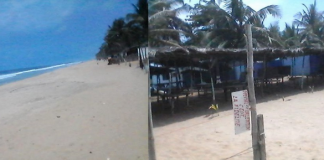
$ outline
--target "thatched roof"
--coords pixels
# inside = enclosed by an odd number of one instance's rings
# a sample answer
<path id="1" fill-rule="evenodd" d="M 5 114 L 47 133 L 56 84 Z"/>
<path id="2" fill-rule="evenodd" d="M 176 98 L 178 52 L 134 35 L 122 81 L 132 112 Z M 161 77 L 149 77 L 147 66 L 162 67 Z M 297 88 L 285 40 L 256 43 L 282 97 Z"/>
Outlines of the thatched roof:
<path id="1" fill-rule="evenodd" d="M 150 49 L 151 61 L 158 63 L 163 64 L 182 66 L 187 66 L 191 65 L 198 66 L 200 65 L 195 63 L 200 60 L 206 60 L 216 58 L 220 61 L 245 61 L 247 57 L 246 49 L 228 49 L 206 48 L 185 47 L 179 48 L 181 47 L 163 47 L 161 48 Z M 253 53 L 255 61 L 263 61 L 265 57 L 268 60 L 279 58 L 283 58 L 301 56 L 305 55 L 322 54 L 324 53 L 324 48 L 307 48 L 287 49 L 265 48 L 257 48 L 259 49 L 254 49 Z"/>

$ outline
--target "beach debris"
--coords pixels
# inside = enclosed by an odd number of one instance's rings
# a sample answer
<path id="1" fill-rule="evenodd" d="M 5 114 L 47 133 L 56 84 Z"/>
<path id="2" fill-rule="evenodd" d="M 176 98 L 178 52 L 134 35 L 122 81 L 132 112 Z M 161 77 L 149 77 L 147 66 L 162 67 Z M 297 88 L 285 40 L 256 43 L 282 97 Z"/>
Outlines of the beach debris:
<path id="1" fill-rule="evenodd" d="M 92 151 L 91 151 L 88 153 L 92 154 Z"/>
<path id="2" fill-rule="evenodd" d="M 57 116 L 57 118 L 60 118 L 60 116 Z"/>
<path id="3" fill-rule="evenodd" d="M 312 86 L 309 86 L 309 92 L 313 93 L 314 91 L 314 85 L 310 85 Z"/>
<path id="4" fill-rule="evenodd" d="M 216 111 L 217 109 L 218 111 L 218 104 L 214 105 L 213 103 L 209 108 L 210 109 L 212 109 Z"/>
<path id="5" fill-rule="evenodd" d="M 207 117 L 212 115 L 214 116 L 209 118 L 213 118 L 215 115 L 213 114 L 217 113 L 218 108 L 218 104 L 214 105 L 216 104 L 212 104 L 209 108 L 210 109 L 214 110 L 212 111 L 214 112 L 209 115 L 205 117 Z M 217 116 L 219 115 L 218 113 Z"/>

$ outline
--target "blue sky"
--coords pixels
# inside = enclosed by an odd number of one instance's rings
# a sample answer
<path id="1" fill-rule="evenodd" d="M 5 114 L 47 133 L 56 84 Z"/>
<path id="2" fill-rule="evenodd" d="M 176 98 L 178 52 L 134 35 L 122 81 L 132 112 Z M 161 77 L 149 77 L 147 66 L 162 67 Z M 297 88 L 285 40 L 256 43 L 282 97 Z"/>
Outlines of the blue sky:
<path id="1" fill-rule="evenodd" d="M 251 7 L 255 10 L 258 10 L 266 6 L 271 5 L 279 5 L 279 6 L 281 10 L 282 17 L 280 18 L 276 18 L 268 17 L 265 22 L 265 25 L 268 26 L 272 23 L 276 23 L 277 20 L 282 31 L 285 27 L 285 23 L 291 24 L 295 18 L 294 17 L 295 14 L 303 10 L 304 9 L 303 2 L 307 6 L 308 6 L 314 2 L 313 0 L 243 0 L 243 2 Z M 317 0 L 317 9 L 320 11 L 324 11 L 324 1 L 322 0 Z M 197 3 L 200 0 L 185 0 L 186 3 L 193 4 Z"/>
<path id="2" fill-rule="evenodd" d="M 132 3 L 136 4 L 137 0 L 22 0 L 0 0 L 0 70 L 13 69 L 24 67 L 49 65 L 84 60 L 94 58 L 102 42 L 109 25 L 111 25 L 113 20 L 117 18 L 124 17 L 126 14 L 134 11 Z"/>

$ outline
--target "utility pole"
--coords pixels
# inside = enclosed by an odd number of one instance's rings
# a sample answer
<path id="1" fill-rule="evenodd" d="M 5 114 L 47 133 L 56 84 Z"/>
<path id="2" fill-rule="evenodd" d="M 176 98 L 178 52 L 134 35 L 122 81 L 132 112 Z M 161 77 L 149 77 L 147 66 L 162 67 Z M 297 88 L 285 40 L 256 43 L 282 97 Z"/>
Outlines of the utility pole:
<path id="1" fill-rule="evenodd" d="M 252 136 L 252 140 L 253 154 L 254 160 L 261 160 L 261 156 L 260 149 L 258 141 L 259 141 L 257 118 L 256 102 L 255 93 L 254 83 L 253 72 L 253 52 L 252 37 L 251 24 L 246 24 L 245 29 L 246 30 L 247 42 L 246 47 L 247 45 L 247 70 L 248 86 L 248 90 L 250 102 L 251 111 L 251 115 L 252 131 L 251 129 Z"/>

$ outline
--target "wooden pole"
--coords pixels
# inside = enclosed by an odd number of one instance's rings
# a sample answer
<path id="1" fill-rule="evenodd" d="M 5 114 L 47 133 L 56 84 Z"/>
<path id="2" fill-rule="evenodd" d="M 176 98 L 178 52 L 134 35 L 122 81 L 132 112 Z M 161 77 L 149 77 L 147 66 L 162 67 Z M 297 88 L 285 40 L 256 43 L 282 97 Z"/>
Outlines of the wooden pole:
<path id="1" fill-rule="evenodd" d="M 210 70 L 211 84 L 212 90 L 212 94 L 213 98 L 212 96 L 213 100 L 213 105 L 216 105 L 215 95 L 214 82 L 213 77 L 211 72 Z"/>
<path id="2" fill-rule="evenodd" d="M 191 82 L 190 85 L 190 90 L 189 92 L 192 96 L 193 94 L 193 83 L 194 85 L 193 79 L 194 81 L 193 76 L 193 72 L 192 61 L 190 58 L 190 79 L 191 77 L 190 82 Z"/>
<path id="3" fill-rule="evenodd" d="M 262 84 L 261 85 L 262 97 L 264 97 L 264 88 L 266 80 L 267 65 L 267 62 L 266 53 L 263 58 L 263 73 L 261 82 Z"/>
<path id="4" fill-rule="evenodd" d="M 257 116 L 258 126 L 259 136 L 260 152 L 261 156 L 261 160 L 266 160 L 266 152 L 265 141 L 264 126 L 264 121 L 263 116 L 264 115 L 260 114 Z"/>
<path id="5" fill-rule="evenodd" d="M 200 67 L 200 83 L 202 84 L 203 81 L 202 76 L 202 69 Z"/>
<path id="6" fill-rule="evenodd" d="M 247 42 L 247 72 L 248 84 L 248 88 L 250 103 L 251 111 L 252 135 L 252 143 L 254 160 L 260 160 L 261 157 L 258 142 L 258 132 L 257 117 L 256 102 L 254 85 L 253 70 L 253 53 L 252 36 L 251 25 L 249 24 L 247 24 L 245 30 L 246 28 Z"/>
<path id="7" fill-rule="evenodd" d="M 214 82 L 213 78 L 212 73 L 211 71 L 215 64 L 216 63 L 218 63 L 217 60 L 216 58 L 215 61 L 214 59 L 209 69 L 211 80 L 212 93 L 213 99 L 213 105 L 216 105 L 215 92 L 214 86 Z"/>
<path id="8" fill-rule="evenodd" d="M 301 90 L 305 89 L 304 88 L 304 65 L 305 59 L 305 55 L 303 56 L 302 67 L 302 73 L 301 86 Z"/>
<path id="9" fill-rule="evenodd" d="M 151 98 L 150 86 L 148 86 L 149 91 L 148 94 L 149 92 L 148 107 L 148 125 L 149 131 L 148 135 L 149 141 L 148 139 L 149 147 L 149 160 L 155 160 L 156 158 L 155 153 L 154 140 L 153 129 L 153 125 L 152 114 L 150 96 Z M 150 84 L 150 78 L 148 79 L 149 83 L 147 84 Z M 150 74 L 149 72 L 148 74 Z M 148 77 L 150 77 L 149 75 Z"/>
<path id="10" fill-rule="evenodd" d="M 176 93 L 175 93 L 177 96 L 177 101 L 179 99 L 179 95 L 180 87 L 179 82 L 180 84 L 179 79 L 180 79 L 179 76 L 180 74 L 179 69 L 176 64 Z"/>
<path id="11" fill-rule="evenodd" d="M 173 76 L 172 78 L 172 73 L 169 73 L 169 92 L 167 94 L 172 97 L 168 97 L 170 98 L 169 101 L 171 105 L 171 114 L 174 115 L 174 98 L 171 93 L 172 92 L 171 88 L 172 90 L 171 86 L 172 88 L 171 84 L 172 86 L 172 80 Z"/>

